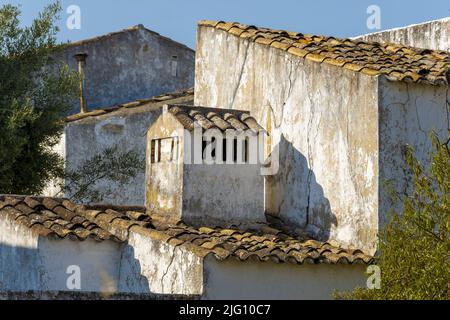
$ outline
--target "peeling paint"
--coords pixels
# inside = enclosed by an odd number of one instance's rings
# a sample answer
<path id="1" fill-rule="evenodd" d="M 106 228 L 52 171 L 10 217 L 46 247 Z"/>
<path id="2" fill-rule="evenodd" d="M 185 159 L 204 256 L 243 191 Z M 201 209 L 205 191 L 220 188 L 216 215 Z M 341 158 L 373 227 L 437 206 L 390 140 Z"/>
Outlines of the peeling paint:
<path id="1" fill-rule="evenodd" d="M 233 108 L 247 110 L 261 123 L 270 122 L 270 147 L 280 149 L 280 173 L 266 179 L 265 196 L 266 200 L 265 211 L 275 215 L 322 240 L 333 239 L 345 246 L 353 246 L 375 253 L 378 232 L 389 206 L 382 184 L 387 180 L 404 180 L 404 163 L 399 160 L 401 144 L 408 143 L 417 147 L 422 155 L 426 155 L 430 146 L 425 143 L 428 131 L 434 127 L 441 133 L 447 134 L 448 114 L 446 108 L 448 90 L 444 87 L 390 82 L 381 77 L 373 77 L 337 67 L 296 58 L 286 52 L 237 37 L 224 31 L 200 26 L 197 37 L 195 104 L 221 108 L 228 107 L 232 102 Z M 229 70 L 239 70 L 238 74 Z"/>

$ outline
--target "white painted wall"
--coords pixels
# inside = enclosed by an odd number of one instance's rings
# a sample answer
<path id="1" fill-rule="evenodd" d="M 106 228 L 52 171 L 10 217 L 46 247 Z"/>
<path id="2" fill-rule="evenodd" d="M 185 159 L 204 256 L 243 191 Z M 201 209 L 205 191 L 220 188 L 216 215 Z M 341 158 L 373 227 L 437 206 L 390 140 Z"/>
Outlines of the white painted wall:
<path id="1" fill-rule="evenodd" d="M 11 221 L 11 217 L 5 214 L 0 214 L 0 291 L 19 291 L 28 290 L 39 287 L 40 283 L 40 277 L 39 270 L 40 260 L 37 253 L 38 241 L 38 237 L 31 232 L 30 229 Z"/>
<path id="2" fill-rule="evenodd" d="M 288 300 L 307 299 L 332 299 L 331 295 L 335 290 L 346 291 L 359 287 L 365 287 L 366 283 L 365 266 L 359 265 L 310 265 L 280 264 L 269 262 L 243 262 L 231 259 L 219 262 L 213 258 L 205 258 L 205 290 L 204 299 L 231 299 L 235 300 L 246 299 L 284 299 Z"/>
<path id="3" fill-rule="evenodd" d="M 386 186 L 393 187 L 400 195 L 405 193 L 409 176 L 405 170 L 406 166 L 403 155 L 405 144 L 411 145 L 416 151 L 416 157 L 424 164 L 429 164 L 430 160 L 431 141 L 429 137 L 430 130 L 434 130 L 442 140 L 447 139 L 450 128 L 450 114 L 448 110 L 448 102 L 450 98 L 448 87 L 430 86 L 397 82 L 391 82 L 380 78 L 379 101 L 379 131 L 380 147 L 379 154 L 380 212 L 385 212 L 393 207 L 390 194 L 386 191 Z M 381 223 L 385 216 L 381 216 Z M 401 208 L 397 204 L 396 209 Z"/>
<path id="4" fill-rule="evenodd" d="M 68 267 L 74 265 L 80 267 L 81 275 L 81 291 L 100 292 L 115 292 L 118 286 L 117 279 L 119 278 L 118 267 L 120 263 L 120 244 L 110 241 L 97 242 L 91 239 L 83 241 L 59 240 L 56 241 L 40 237 L 38 252 L 41 262 L 40 268 L 46 271 L 41 274 L 41 289 L 47 291 L 68 290 L 66 283 L 70 274 L 66 273 Z"/>
<path id="5" fill-rule="evenodd" d="M 256 226 L 260 223 L 264 223 L 266 220 L 264 213 L 264 178 L 261 174 L 259 165 L 253 164 L 217 164 L 209 165 L 190 164 L 184 165 L 183 184 L 183 220 L 190 224 L 201 226 L 206 225 L 219 225 L 224 227 L 228 227 L 234 225 L 243 229 Z"/>
<path id="6" fill-rule="evenodd" d="M 420 48 L 426 48 L 436 50 L 441 50 L 450 51 L 450 17 L 440 19 L 398 28 L 390 29 L 378 32 L 363 35 L 353 38 L 358 39 L 365 41 L 373 41 L 397 43 Z"/>
<path id="7" fill-rule="evenodd" d="M 69 265 L 79 265 L 81 273 L 81 292 L 157 294 L 174 295 L 195 295 L 207 299 L 327 299 L 333 290 L 348 290 L 365 284 L 364 265 L 303 265 L 266 263 L 249 261 L 242 262 L 231 259 L 224 261 L 217 261 L 212 255 L 204 259 L 182 246 L 173 246 L 163 241 L 151 239 L 146 233 L 152 231 L 136 228 L 130 232 L 128 244 L 120 244 L 109 241 L 98 242 L 87 240 L 83 242 L 67 240 L 53 240 L 33 235 L 29 229 L 11 221 L 8 216 L 1 214 L 0 219 L 0 293 L 7 291 L 15 292 L 40 291 L 72 291 L 65 286 L 69 276 L 66 272 Z"/>
<path id="8" fill-rule="evenodd" d="M 122 261 L 120 269 L 120 279 L 119 290 L 122 292 L 149 292 L 161 294 L 170 294 L 201 295 L 203 292 L 203 279 L 202 258 L 187 250 L 183 247 L 176 247 L 162 241 L 154 240 L 140 233 L 131 231 L 129 238 L 129 245 L 125 246 L 122 256 Z"/>
<path id="9" fill-rule="evenodd" d="M 118 152 L 127 152 L 133 150 L 139 153 L 144 163 L 146 140 L 146 133 L 148 128 L 157 117 L 160 111 L 156 110 L 144 110 L 140 112 L 121 113 L 102 117 L 96 117 L 89 119 L 68 123 L 66 126 L 66 153 L 67 169 L 74 170 L 79 168 L 85 160 L 103 152 L 105 148 L 118 146 Z M 105 195 L 103 202 L 118 205 L 144 205 L 145 183 L 145 169 L 142 169 L 135 178 L 131 179 L 130 183 L 122 184 L 104 180 L 97 183 L 95 187 Z"/>
<path id="10" fill-rule="evenodd" d="M 66 272 L 69 265 L 76 265 L 80 267 L 81 275 L 81 291 L 94 291 L 101 292 L 115 287 L 109 286 L 108 279 L 118 279 L 118 266 L 120 262 L 120 244 L 109 241 L 97 242 L 91 239 L 81 242 L 67 239 L 61 240 L 52 240 L 33 234 L 30 229 L 12 221 L 6 215 L 0 214 L 0 291 L 22 291 L 37 290 L 67 291 L 66 281 L 69 276 Z"/>
<path id="11" fill-rule="evenodd" d="M 32 233 L 30 229 L 12 221 L 6 215 L 0 214 L 0 292 L 53 291 L 73 291 L 108 293 L 112 292 L 121 293 L 145 293 L 166 294 L 201 295 L 203 291 L 203 276 L 202 259 L 193 253 L 181 247 L 174 247 L 162 241 L 152 240 L 147 236 L 134 232 L 130 232 L 129 242 L 124 244 L 108 241 L 99 242 L 89 239 L 85 241 L 54 240 L 37 236 Z M 81 278 L 81 290 L 67 287 L 67 280 L 72 274 L 66 273 L 69 266 L 79 266 Z"/>
<path id="12" fill-rule="evenodd" d="M 345 245 L 352 245 L 369 251 L 374 250 L 378 228 L 378 87 L 377 78 L 328 65 L 307 61 L 280 50 L 244 40 L 226 32 L 207 27 L 199 27 L 197 35 L 195 105 L 248 110 L 270 134 L 268 140 L 271 150 L 278 148 L 280 155 L 280 168 L 277 174 L 266 179 L 266 211 L 284 219 L 287 223 L 307 230 L 316 237 L 323 239 L 333 238 Z"/>

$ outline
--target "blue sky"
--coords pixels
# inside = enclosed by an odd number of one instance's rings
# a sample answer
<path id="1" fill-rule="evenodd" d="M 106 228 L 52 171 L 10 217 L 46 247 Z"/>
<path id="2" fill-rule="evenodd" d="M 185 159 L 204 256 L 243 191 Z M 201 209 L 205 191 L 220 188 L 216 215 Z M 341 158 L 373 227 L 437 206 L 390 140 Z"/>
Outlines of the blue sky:
<path id="1" fill-rule="evenodd" d="M 368 16 L 366 12 L 368 6 L 374 4 L 381 8 L 381 30 L 450 16 L 450 0 L 345 0 L 336 1 L 314 0 L 305 1 L 283 0 L 230 0 L 224 1 L 202 0 L 113 0 L 62 0 L 63 10 L 60 23 L 61 31 L 59 37 L 61 41 L 79 40 L 115 31 L 134 25 L 142 23 L 148 28 L 189 46 L 195 49 L 195 36 L 196 22 L 202 19 L 236 21 L 247 24 L 307 33 L 348 37 L 378 30 L 369 30 L 366 23 Z M 25 24 L 30 22 L 46 4 L 51 3 L 51 0 L 0 0 L 0 4 L 21 4 L 23 14 L 22 19 Z M 71 5 L 78 5 L 81 11 L 81 30 L 69 30 L 66 26 L 66 21 L 69 16 L 65 11 Z"/>

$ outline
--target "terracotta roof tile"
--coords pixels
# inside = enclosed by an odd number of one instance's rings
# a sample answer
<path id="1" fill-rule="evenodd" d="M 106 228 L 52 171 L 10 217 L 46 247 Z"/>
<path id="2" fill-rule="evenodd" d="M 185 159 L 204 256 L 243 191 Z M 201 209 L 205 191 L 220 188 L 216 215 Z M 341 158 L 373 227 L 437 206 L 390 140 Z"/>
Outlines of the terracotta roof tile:
<path id="1" fill-rule="evenodd" d="M 121 34 L 134 32 L 140 30 L 142 30 L 155 35 L 162 39 L 168 40 L 177 46 L 185 48 L 191 51 L 193 51 L 192 49 L 183 44 L 161 35 L 155 31 L 147 29 L 144 25 L 141 24 L 133 26 L 118 31 L 95 37 L 78 41 L 68 43 L 61 45 L 64 47 L 82 46 L 90 43 L 104 40 Z"/>
<path id="2" fill-rule="evenodd" d="M 170 103 L 170 102 L 174 103 L 180 100 L 187 104 L 193 102 L 194 96 L 194 92 L 193 88 L 165 94 L 158 96 L 153 97 L 146 99 L 141 99 L 123 104 L 118 105 L 101 109 L 96 109 L 92 111 L 84 113 L 80 113 L 68 116 L 63 120 L 67 123 L 77 121 L 83 119 L 90 118 L 98 116 L 126 110 L 136 110 L 146 106 L 163 102 Z"/>
<path id="3" fill-rule="evenodd" d="M 238 23 L 232 23 L 220 21 L 209 21 L 205 20 L 199 22 L 199 26 L 215 28 L 245 39 L 276 48 L 315 62 L 329 64 L 373 76 L 380 75 L 386 76 L 389 80 L 431 84 L 436 85 L 449 85 L 450 77 L 450 52 L 410 47 L 402 45 L 389 43 L 368 42 L 330 37 L 307 35 L 299 33 L 248 26 Z M 251 28 L 251 32 L 247 29 Z"/>
<path id="4" fill-rule="evenodd" d="M 230 129 L 253 130 L 254 132 L 258 132 L 263 129 L 252 116 L 250 116 L 248 111 L 212 108 L 194 106 L 182 105 L 167 105 L 168 112 L 174 115 L 186 130 L 194 130 L 194 123 L 198 123 L 203 129 L 216 129 L 223 131 Z"/>
<path id="5" fill-rule="evenodd" d="M 334 241 L 322 242 L 286 231 L 279 223 L 279 219 L 269 216 L 267 225 L 263 225 L 259 230 L 243 230 L 206 226 L 195 228 L 182 223 L 170 224 L 156 217 L 149 217 L 144 207 L 130 206 L 95 205 L 91 206 L 75 204 L 66 199 L 43 197 L 33 197 L 10 195 L 0 195 L 0 215 L 5 215 L 42 236 L 57 239 L 65 238 L 77 241 L 89 239 L 101 240 L 126 241 L 130 230 L 155 240 L 166 242 L 173 246 L 182 246 L 200 256 L 212 255 L 219 260 L 234 258 L 241 261 L 271 261 L 279 263 L 310 264 L 367 264 L 372 263 L 373 258 L 354 248 L 346 249 L 342 248 Z"/>

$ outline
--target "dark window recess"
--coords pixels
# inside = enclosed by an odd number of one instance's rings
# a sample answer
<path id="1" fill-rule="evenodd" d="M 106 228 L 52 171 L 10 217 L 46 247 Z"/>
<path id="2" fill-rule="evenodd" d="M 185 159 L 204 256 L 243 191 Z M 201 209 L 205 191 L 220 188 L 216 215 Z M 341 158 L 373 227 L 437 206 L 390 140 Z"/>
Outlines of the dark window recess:
<path id="1" fill-rule="evenodd" d="M 248 138 L 246 138 L 243 142 L 243 146 L 244 148 L 243 153 L 244 161 L 242 162 L 247 163 L 248 161 L 249 155 L 249 151 L 248 144 L 249 146 Z M 238 141 L 235 137 L 233 140 L 232 152 L 233 158 L 232 158 L 234 163 L 238 162 L 237 161 L 237 155 Z M 222 147 L 222 161 L 226 163 L 227 157 L 227 140 L 223 138 Z M 205 160 L 206 158 L 206 152 L 207 141 L 203 140 L 202 143 L 202 159 Z M 216 159 L 216 147 L 213 147 L 212 152 L 211 150 L 211 155 L 214 160 Z M 215 139 L 213 136 L 210 143 L 214 145 L 215 145 Z"/>
<path id="2" fill-rule="evenodd" d="M 161 158 L 161 139 L 155 139 L 151 141 L 151 152 L 150 150 L 151 163 L 156 163 L 160 162 Z"/>
<path id="3" fill-rule="evenodd" d="M 171 74 L 173 77 L 177 77 L 178 73 L 177 71 L 178 69 L 178 57 L 177 55 L 173 55 L 171 58 L 170 64 Z"/>

